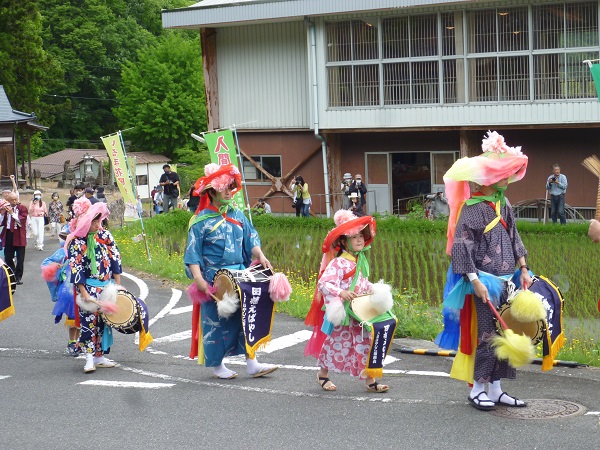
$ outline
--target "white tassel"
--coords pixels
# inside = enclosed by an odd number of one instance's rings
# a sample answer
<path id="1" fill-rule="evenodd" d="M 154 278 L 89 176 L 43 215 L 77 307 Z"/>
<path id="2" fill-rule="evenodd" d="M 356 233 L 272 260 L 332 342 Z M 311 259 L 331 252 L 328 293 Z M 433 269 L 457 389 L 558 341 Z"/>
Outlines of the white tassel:
<path id="1" fill-rule="evenodd" d="M 112 303 L 116 303 L 117 299 L 118 291 L 116 284 L 113 283 L 109 283 L 103 290 L 100 296 L 100 301 L 105 302 Z"/>
<path id="2" fill-rule="evenodd" d="M 374 309 L 379 313 L 377 314 L 382 314 L 392 309 L 394 304 L 392 295 L 391 290 L 391 286 L 383 282 L 383 280 L 381 280 L 373 285 L 373 292 L 370 298 L 372 304 Z"/>
<path id="3" fill-rule="evenodd" d="M 84 300 L 79 293 L 76 297 L 76 302 L 80 309 L 89 312 L 96 312 L 99 310 L 99 306 L 97 304 L 90 302 Z"/>
<path id="4" fill-rule="evenodd" d="M 346 313 L 343 302 L 338 300 L 334 300 L 326 305 L 326 319 L 330 322 L 335 326 L 341 325 L 344 320 L 346 316 Z"/>
<path id="5" fill-rule="evenodd" d="M 239 300 L 237 296 L 228 292 L 226 292 L 221 300 L 217 302 L 217 308 L 218 316 L 226 319 L 230 317 L 236 312 L 239 307 Z"/>

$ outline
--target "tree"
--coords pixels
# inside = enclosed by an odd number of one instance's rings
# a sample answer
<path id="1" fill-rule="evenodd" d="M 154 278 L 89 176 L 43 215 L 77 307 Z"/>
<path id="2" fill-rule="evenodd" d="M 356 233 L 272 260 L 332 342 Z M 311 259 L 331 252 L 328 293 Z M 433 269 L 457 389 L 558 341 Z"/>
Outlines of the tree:
<path id="1" fill-rule="evenodd" d="M 136 148 L 166 155 L 172 157 L 177 149 L 191 146 L 190 133 L 206 129 L 206 113 L 199 36 L 192 40 L 176 32 L 170 32 L 156 45 L 139 51 L 137 63 L 130 62 L 125 64 L 120 88 L 115 92 L 118 106 L 113 110 L 122 128 L 134 127 L 127 133 L 127 139 L 131 141 Z"/>

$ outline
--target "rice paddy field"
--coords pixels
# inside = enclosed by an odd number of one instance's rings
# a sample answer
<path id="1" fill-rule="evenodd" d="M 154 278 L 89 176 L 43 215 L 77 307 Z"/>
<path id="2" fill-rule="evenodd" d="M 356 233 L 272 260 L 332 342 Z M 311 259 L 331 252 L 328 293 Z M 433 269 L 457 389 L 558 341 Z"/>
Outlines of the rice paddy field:
<path id="1" fill-rule="evenodd" d="M 383 280 L 393 286 L 395 298 L 395 312 L 399 320 L 397 336 L 433 340 L 442 328 L 442 297 L 449 257 L 445 254 L 446 236 L 446 223 L 442 221 L 405 220 L 394 217 L 377 218 L 377 234 L 369 253 L 370 281 Z M 565 226 L 542 225 L 525 222 L 518 224 L 519 232 L 528 251 L 528 265 L 535 274 L 547 276 L 560 288 L 564 298 L 564 314 L 568 341 L 558 357 L 588 364 L 600 365 L 600 315 L 598 311 L 598 300 L 600 296 L 600 246 L 593 243 L 587 236 L 587 224 L 569 224 Z M 310 307 L 322 255 L 321 245 L 327 233 L 333 226 L 333 219 L 283 217 L 263 215 L 254 217 L 254 224 L 261 237 L 263 251 L 277 271 L 286 273 L 295 289 L 289 302 L 278 304 L 278 310 L 296 317 L 304 317 Z M 112 230 L 118 244 L 125 265 L 188 285 L 182 260 L 187 236 L 187 223 L 192 214 L 179 210 L 143 221 L 152 263 L 147 260 L 144 240 L 137 238 L 142 231 L 139 223 Z"/>

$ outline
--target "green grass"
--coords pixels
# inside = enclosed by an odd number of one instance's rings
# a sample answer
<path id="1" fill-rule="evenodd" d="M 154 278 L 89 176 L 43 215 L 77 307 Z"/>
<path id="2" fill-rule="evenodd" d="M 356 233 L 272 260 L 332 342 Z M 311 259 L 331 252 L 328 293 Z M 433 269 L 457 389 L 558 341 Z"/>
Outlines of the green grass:
<path id="1" fill-rule="evenodd" d="M 441 313 L 442 294 L 450 258 L 445 254 L 446 236 L 446 223 L 442 221 L 400 220 L 394 217 L 377 219 L 377 233 L 369 257 L 371 269 L 370 279 L 374 282 L 382 279 L 393 286 L 395 298 L 395 313 L 399 320 L 396 336 L 432 340 L 442 328 Z M 600 323 L 597 304 L 600 293 L 600 248 L 587 238 L 587 224 L 571 224 L 561 227 L 518 222 L 518 230 L 529 253 L 528 264 L 535 273 L 545 275 L 557 284 L 565 297 L 565 314 L 568 318 L 567 334 L 568 342 L 559 354 L 558 359 L 575 361 L 600 366 L 599 346 L 596 340 L 599 329 L 590 325 Z M 326 234 L 334 225 L 332 219 L 284 217 L 262 215 L 254 217 L 254 224 L 261 237 L 263 250 L 276 269 L 287 274 L 294 289 L 290 301 L 276 305 L 278 310 L 295 317 L 304 318 L 310 307 L 322 254 L 320 247 Z M 184 284 L 191 282 L 185 275 L 182 259 L 187 236 L 187 223 L 191 215 L 188 211 L 176 210 L 144 221 L 152 263 L 146 259 L 144 241 L 136 243 L 131 238 L 141 233 L 140 225 L 136 224 L 113 230 L 125 265 Z"/>

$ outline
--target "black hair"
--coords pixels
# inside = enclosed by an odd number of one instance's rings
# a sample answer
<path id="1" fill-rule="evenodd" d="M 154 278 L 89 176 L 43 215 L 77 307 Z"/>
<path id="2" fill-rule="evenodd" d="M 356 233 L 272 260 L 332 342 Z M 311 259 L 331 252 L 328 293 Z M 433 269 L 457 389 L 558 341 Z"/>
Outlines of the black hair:
<path id="1" fill-rule="evenodd" d="M 170 165 L 168 164 L 166 164 L 162 166 L 163 170 L 166 168 L 170 168 Z"/>

